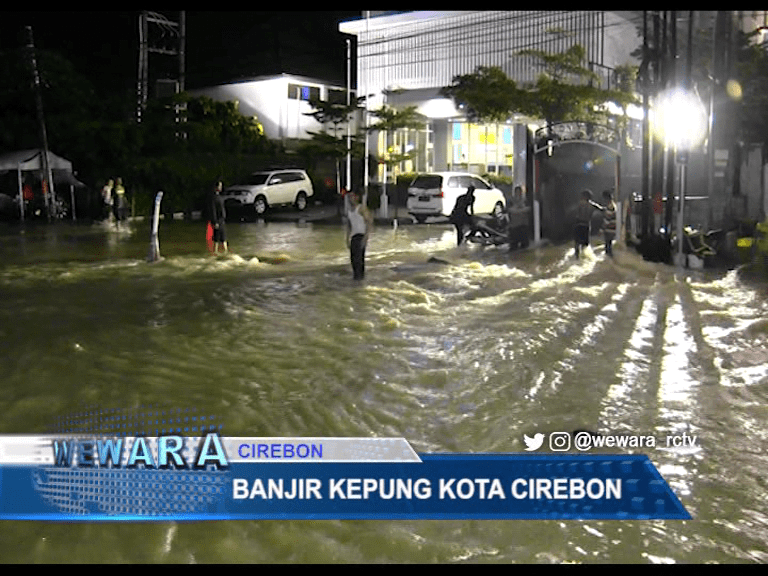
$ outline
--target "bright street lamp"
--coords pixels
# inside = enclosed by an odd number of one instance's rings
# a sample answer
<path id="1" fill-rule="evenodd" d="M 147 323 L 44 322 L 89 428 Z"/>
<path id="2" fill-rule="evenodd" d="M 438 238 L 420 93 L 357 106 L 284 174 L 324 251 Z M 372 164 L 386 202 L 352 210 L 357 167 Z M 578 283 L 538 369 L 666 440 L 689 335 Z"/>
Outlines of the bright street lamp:
<path id="1" fill-rule="evenodd" d="M 673 90 L 664 91 L 659 96 L 655 107 L 654 126 L 660 137 L 668 144 L 674 145 L 678 152 L 687 151 L 703 142 L 706 136 L 707 128 L 707 114 L 702 103 L 697 96 L 682 89 L 678 88 Z"/>
<path id="2" fill-rule="evenodd" d="M 680 169 L 680 193 L 677 228 L 678 244 L 677 264 L 681 265 L 683 261 L 683 249 L 684 237 L 683 233 L 684 211 L 688 155 L 691 149 L 701 144 L 707 135 L 707 115 L 703 105 L 697 96 L 679 88 L 660 93 L 655 109 L 654 127 L 661 139 L 669 145 L 673 145 L 676 152 L 676 161 Z"/>

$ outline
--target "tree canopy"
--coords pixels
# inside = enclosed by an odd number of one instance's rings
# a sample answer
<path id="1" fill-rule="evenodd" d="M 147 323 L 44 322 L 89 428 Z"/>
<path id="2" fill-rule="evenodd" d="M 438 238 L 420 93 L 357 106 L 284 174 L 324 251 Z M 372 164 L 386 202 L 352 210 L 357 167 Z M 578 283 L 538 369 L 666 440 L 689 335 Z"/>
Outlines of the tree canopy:
<path id="1" fill-rule="evenodd" d="M 298 149 L 299 154 L 303 157 L 307 166 L 313 169 L 317 166 L 318 160 L 325 159 L 332 160 L 335 166 L 337 191 L 341 183 L 341 162 L 346 158 L 348 151 L 351 158 L 358 159 L 365 155 L 363 136 L 357 133 L 352 133 L 348 144 L 346 132 L 339 134 L 339 129 L 342 124 L 346 124 L 360 108 L 361 104 L 365 102 L 365 97 L 358 97 L 349 104 L 322 100 L 318 98 L 310 98 L 309 103 L 312 108 L 311 112 L 304 114 L 315 118 L 322 126 L 321 132 L 307 131 L 311 138 L 301 143 Z M 327 130 L 330 124 L 333 131 Z"/>
<path id="2" fill-rule="evenodd" d="M 556 122 L 569 120 L 604 121 L 606 113 L 602 109 L 602 105 L 611 100 L 624 109 L 629 103 L 637 101 L 627 80 L 617 84 L 617 88 L 608 90 L 595 85 L 598 79 L 596 74 L 585 66 L 585 49 L 577 44 L 560 53 L 552 54 L 537 50 L 525 50 L 518 52 L 518 56 L 534 56 L 542 70 L 536 81 L 528 85 L 519 86 L 498 67 L 479 67 L 471 74 L 456 76 L 450 86 L 443 88 L 442 93 L 452 98 L 458 107 L 464 110 L 470 121 L 499 122 L 507 120 L 515 113 L 545 120 L 549 127 Z M 630 75 L 630 67 L 620 70 L 622 79 Z"/>
<path id="3" fill-rule="evenodd" d="M 263 128 L 256 117 L 246 117 L 239 112 L 237 103 L 233 101 L 221 102 L 204 96 L 192 97 L 187 93 L 182 93 L 170 98 L 153 100 L 149 102 L 144 118 L 145 132 L 145 152 L 152 152 L 175 149 L 202 152 L 224 151 L 233 152 L 261 152 L 268 149 L 269 143 L 264 135 Z M 178 105 L 180 113 L 176 116 L 175 109 Z"/>
<path id="4" fill-rule="evenodd" d="M 357 98 L 349 104 L 326 101 L 314 97 L 309 100 L 312 111 L 304 114 L 312 117 L 319 123 L 323 125 L 332 124 L 334 127 L 334 133 L 338 132 L 338 127 L 348 121 L 352 115 L 356 113 L 365 101 L 365 97 L 363 96 Z"/>
<path id="5" fill-rule="evenodd" d="M 49 146 L 53 151 L 91 158 L 89 149 L 100 128 L 98 120 L 104 116 L 104 111 L 89 81 L 77 72 L 70 62 L 55 52 L 36 50 L 36 58 L 42 95 L 43 111 L 46 124 Z M 13 150 L 41 147 L 40 135 L 29 56 L 25 49 L 17 49 L 0 54 L 0 124 L 3 128 L 0 132 L 0 149 Z"/>
<path id="6" fill-rule="evenodd" d="M 508 119 L 511 112 L 526 110 L 529 106 L 525 99 L 526 94 L 517 87 L 516 83 L 505 74 L 500 68 L 479 66 L 474 73 L 456 76 L 451 85 L 441 90 L 441 95 L 452 98 L 458 107 L 463 110 L 469 120 L 473 122 L 483 121 L 494 122 L 502 122 Z"/>
<path id="7" fill-rule="evenodd" d="M 411 129 L 420 129 L 424 127 L 425 123 L 425 119 L 417 110 L 416 106 L 410 106 L 400 109 L 398 109 L 385 105 L 378 109 L 370 112 L 378 120 L 367 129 L 371 132 L 376 131 L 391 132 L 400 129 L 410 128 Z"/>
<path id="8" fill-rule="evenodd" d="M 369 127 L 369 132 L 380 131 L 385 133 L 389 138 L 389 134 L 401 129 L 411 129 L 418 130 L 424 128 L 426 121 L 423 115 L 418 112 L 416 106 L 410 106 L 400 109 L 398 109 L 385 105 L 380 108 L 370 113 L 378 120 Z M 394 166 L 398 164 L 414 157 L 414 153 L 404 152 L 400 152 L 390 147 L 387 141 L 386 151 L 380 161 L 388 167 Z"/>
<path id="9" fill-rule="evenodd" d="M 536 50 L 522 50 L 517 55 L 532 56 L 539 60 L 542 71 L 534 84 L 525 87 L 529 94 L 526 102 L 528 115 L 543 118 L 549 126 L 558 121 L 577 120 L 604 121 L 606 116 L 601 106 L 607 102 L 613 102 L 622 108 L 637 101 L 631 86 L 625 82 L 616 89 L 605 89 L 596 84 L 599 77 L 585 65 L 585 51 L 583 46 L 575 44 L 563 52 L 552 54 Z"/>

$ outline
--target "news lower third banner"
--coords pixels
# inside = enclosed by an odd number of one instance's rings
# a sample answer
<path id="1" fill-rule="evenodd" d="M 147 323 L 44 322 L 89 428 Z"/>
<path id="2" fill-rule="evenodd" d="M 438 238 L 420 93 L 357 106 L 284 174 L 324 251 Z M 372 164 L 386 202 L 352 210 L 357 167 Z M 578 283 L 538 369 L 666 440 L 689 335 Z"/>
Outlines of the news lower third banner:
<path id="1" fill-rule="evenodd" d="M 687 519 L 691 517 L 646 455 L 478 453 L 416 453 L 404 438 L 262 438 L 220 437 L 216 432 L 197 437 L 174 435 L 154 437 L 0 436 L 0 519 L 59 521 L 174 521 L 300 519 Z"/>

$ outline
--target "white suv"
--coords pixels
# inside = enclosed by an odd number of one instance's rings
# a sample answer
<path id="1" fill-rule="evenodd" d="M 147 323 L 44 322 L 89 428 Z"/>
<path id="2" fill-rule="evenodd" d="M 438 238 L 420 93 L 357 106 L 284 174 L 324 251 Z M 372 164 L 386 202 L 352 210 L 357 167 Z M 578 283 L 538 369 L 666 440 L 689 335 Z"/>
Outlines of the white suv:
<path id="1" fill-rule="evenodd" d="M 298 169 L 280 170 L 254 172 L 245 184 L 229 186 L 220 193 L 227 208 L 252 208 L 257 215 L 262 215 L 270 207 L 281 205 L 293 205 L 299 210 L 304 210 L 308 204 L 308 200 L 314 193 L 312 184 L 306 172 Z"/>
<path id="2" fill-rule="evenodd" d="M 418 223 L 423 223 L 427 217 L 444 216 L 450 216 L 458 197 L 466 192 L 470 185 L 475 187 L 473 210 L 475 214 L 495 214 L 505 209 L 505 199 L 503 193 L 480 177 L 469 173 L 453 172 L 439 172 L 418 175 L 408 187 L 407 211 Z"/>

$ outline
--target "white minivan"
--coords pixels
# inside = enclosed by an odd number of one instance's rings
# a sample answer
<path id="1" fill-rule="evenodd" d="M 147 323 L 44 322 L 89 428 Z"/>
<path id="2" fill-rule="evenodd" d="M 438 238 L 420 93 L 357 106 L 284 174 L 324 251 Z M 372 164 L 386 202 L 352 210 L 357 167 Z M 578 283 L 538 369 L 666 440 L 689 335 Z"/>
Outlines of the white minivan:
<path id="1" fill-rule="evenodd" d="M 503 193 L 479 176 L 468 173 L 456 172 L 436 172 L 418 175 L 409 186 L 408 191 L 407 208 L 408 212 L 417 222 L 422 223 L 429 217 L 450 216 L 458 197 L 466 192 L 470 185 L 475 187 L 475 201 L 473 207 L 474 214 L 497 214 L 505 209 L 505 199 Z"/>

